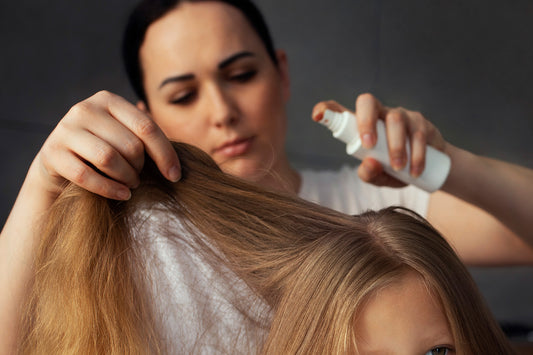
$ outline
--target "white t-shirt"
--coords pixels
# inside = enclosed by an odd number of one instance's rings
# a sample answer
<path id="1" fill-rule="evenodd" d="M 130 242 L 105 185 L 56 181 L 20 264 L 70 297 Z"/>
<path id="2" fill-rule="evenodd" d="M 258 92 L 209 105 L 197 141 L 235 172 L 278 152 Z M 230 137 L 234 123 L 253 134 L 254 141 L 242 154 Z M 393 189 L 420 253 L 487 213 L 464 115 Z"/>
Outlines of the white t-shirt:
<path id="1" fill-rule="evenodd" d="M 143 238 L 149 247 L 148 265 L 152 273 L 155 302 L 165 330 L 164 336 L 171 346 L 170 353 L 191 354 L 252 354 L 257 352 L 267 331 L 269 322 L 269 308 L 248 286 L 228 269 L 219 271 L 212 267 L 195 247 L 194 243 L 184 230 L 180 221 L 174 217 L 157 210 L 143 211 L 135 230 L 138 238 Z M 370 209 L 377 209 L 392 205 L 400 205 L 411 208 L 422 215 L 426 215 L 429 194 L 421 190 L 411 187 L 400 189 L 378 188 L 362 182 L 358 177 L 354 168 L 343 168 L 339 171 L 302 171 L 302 184 L 300 197 L 352 215 Z M 162 236 L 170 229 L 182 237 L 178 240 L 172 242 Z"/>
<path id="2" fill-rule="evenodd" d="M 426 218 L 430 193 L 411 185 L 403 188 L 395 188 L 379 187 L 364 182 L 358 177 L 356 168 L 344 166 L 339 171 L 301 171 L 302 183 L 299 194 L 302 198 L 347 214 L 359 214 L 369 209 L 376 210 L 395 205 L 409 208 Z"/>
<path id="3" fill-rule="evenodd" d="M 180 220 L 170 214 L 156 209 L 140 211 L 140 222 L 134 227 L 136 240 L 140 240 L 146 253 L 146 264 L 151 277 L 156 316 L 161 323 L 163 338 L 170 354 L 255 354 L 260 346 L 267 331 L 269 323 L 269 307 L 239 278 L 230 270 L 218 264 L 214 268 L 200 251 L 196 243 L 184 229 Z M 168 230 L 176 237 L 170 240 Z"/>

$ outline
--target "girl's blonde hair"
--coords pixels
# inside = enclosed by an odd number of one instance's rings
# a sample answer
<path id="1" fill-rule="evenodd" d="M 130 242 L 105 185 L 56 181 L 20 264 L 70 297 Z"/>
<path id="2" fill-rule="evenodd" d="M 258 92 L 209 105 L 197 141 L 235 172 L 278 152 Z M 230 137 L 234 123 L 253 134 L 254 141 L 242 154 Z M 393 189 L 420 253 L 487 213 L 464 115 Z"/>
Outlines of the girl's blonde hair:
<path id="1" fill-rule="evenodd" d="M 228 267 L 252 289 L 271 309 L 271 318 L 262 347 L 256 352 L 266 354 L 335 354 L 356 353 L 354 321 L 358 311 L 372 294 L 409 272 L 417 272 L 433 294 L 438 296 L 448 319 L 459 354 L 512 353 L 508 342 L 487 309 L 468 272 L 445 240 L 423 218 L 406 209 L 396 208 L 350 216 L 304 201 L 296 197 L 267 190 L 221 172 L 209 156 L 193 147 L 175 143 L 182 165 L 182 180 L 171 184 L 159 174 L 154 164 L 148 158 L 141 178 L 142 184 L 127 202 L 108 200 L 73 185 L 68 186 L 52 207 L 45 226 L 35 264 L 35 274 L 28 300 L 20 336 L 19 351 L 23 353 L 64 354 L 68 353 L 115 354 L 163 353 L 167 351 L 153 306 L 142 243 L 133 237 L 138 211 L 156 209 L 180 220 L 192 242 L 216 265 Z M 181 239 L 180 233 L 168 230 L 165 239 Z"/>

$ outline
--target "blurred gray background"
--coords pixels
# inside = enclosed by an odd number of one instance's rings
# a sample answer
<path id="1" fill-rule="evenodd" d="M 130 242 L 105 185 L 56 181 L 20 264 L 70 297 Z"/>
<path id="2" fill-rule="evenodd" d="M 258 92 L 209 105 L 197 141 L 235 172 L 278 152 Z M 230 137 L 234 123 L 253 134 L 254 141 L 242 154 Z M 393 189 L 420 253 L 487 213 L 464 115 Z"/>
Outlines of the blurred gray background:
<path id="1" fill-rule="evenodd" d="M 337 0 L 331 1 L 307 0 L 256 0 L 271 27 L 276 45 L 288 51 L 292 80 L 292 98 L 289 108 L 289 154 L 296 167 L 333 168 L 355 161 L 345 155 L 343 145 L 332 138 L 326 130 L 310 120 L 311 108 L 319 100 L 334 99 L 351 108 L 357 94 L 368 91 L 377 95 L 387 106 L 400 106 L 420 111 L 436 125 L 450 142 L 479 154 L 507 160 L 533 168 L 533 2 L 529 0 L 459 0 L 439 1 L 417 0 Z M 4 223 L 32 159 L 49 133 L 71 106 L 103 88 L 135 101 L 122 68 L 119 47 L 123 25 L 134 0 L 20 1 L 3 1 L 0 5 L 0 109 L 0 146 L 1 150 L 0 221 Z M 533 267 L 471 269 L 497 318 L 503 322 L 521 322 L 533 325 Z"/>

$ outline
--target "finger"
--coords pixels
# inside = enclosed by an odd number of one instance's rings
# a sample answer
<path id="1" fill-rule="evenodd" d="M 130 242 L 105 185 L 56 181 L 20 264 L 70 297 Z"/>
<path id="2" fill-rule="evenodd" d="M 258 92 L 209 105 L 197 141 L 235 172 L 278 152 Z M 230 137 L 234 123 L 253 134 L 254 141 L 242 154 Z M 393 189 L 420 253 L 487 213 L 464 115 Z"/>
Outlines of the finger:
<path id="1" fill-rule="evenodd" d="M 386 109 L 381 104 L 373 95 L 366 93 L 367 94 L 362 94 L 357 97 L 355 105 L 356 109 L 357 125 L 364 148 L 371 148 L 377 143 L 377 132 L 376 125 L 377 121 Z"/>
<path id="2" fill-rule="evenodd" d="M 325 111 L 328 109 L 335 112 L 343 112 L 349 110 L 335 101 L 329 100 L 331 101 L 322 101 L 315 105 L 312 111 L 312 119 L 316 122 L 318 122 L 322 120 Z"/>
<path id="3" fill-rule="evenodd" d="M 406 119 L 403 111 L 398 109 L 394 109 L 389 111 L 386 117 L 386 128 L 388 148 L 391 167 L 395 170 L 399 170 L 403 169 L 407 161 L 406 143 L 407 127 Z"/>
<path id="4" fill-rule="evenodd" d="M 132 165 L 111 145 L 107 142 L 87 131 L 80 131 L 74 139 L 67 139 L 66 146 L 73 154 L 78 156 L 83 160 L 88 162 L 108 177 L 133 189 L 139 185 L 139 180 L 138 173 Z"/>
<path id="5" fill-rule="evenodd" d="M 101 102 L 108 97 L 113 97 L 110 93 L 107 94 L 99 93 L 90 98 L 79 103 L 72 107 L 63 120 L 59 123 L 55 136 L 75 138 L 80 131 L 87 131 L 100 138 L 109 144 L 116 150 L 140 173 L 143 166 L 145 153 L 143 142 L 118 120 L 109 113 L 105 104 Z"/>
<path id="6" fill-rule="evenodd" d="M 168 179 L 172 181 L 177 181 L 181 176 L 181 168 L 179 160 L 176 153 L 169 140 L 153 120 L 129 102 L 119 96 L 108 93 L 103 94 L 109 113 L 129 129 L 136 136 L 141 140 L 147 153 L 154 161 L 163 175 Z"/>
<path id="7" fill-rule="evenodd" d="M 358 174 L 361 179 L 366 182 L 377 186 L 398 187 L 403 187 L 407 185 L 400 181 L 384 172 L 382 165 L 377 161 L 371 158 L 365 158 L 361 163 L 358 169 Z"/>
<path id="8" fill-rule="evenodd" d="M 421 175 L 425 167 L 427 135 L 426 121 L 420 113 L 407 111 L 410 117 L 409 121 L 410 143 L 410 173 L 413 177 L 417 177 Z"/>
<path id="9" fill-rule="evenodd" d="M 372 158 L 366 158 L 361 161 L 361 163 L 358 168 L 358 174 L 360 178 L 364 181 L 369 183 L 373 183 L 378 176 L 384 173 L 382 165 L 376 160 Z"/>
<path id="10" fill-rule="evenodd" d="M 145 150 L 143 142 L 134 134 L 129 129 L 125 127 L 113 117 L 112 117 L 106 112 L 102 111 L 101 115 L 95 115 L 92 124 L 86 128 L 88 132 L 92 133 L 94 136 L 99 137 L 113 147 L 139 174 L 142 169 L 144 164 Z"/>
<path id="11" fill-rule="evenodd" d="M 98 173 L 82 161 L 80 158 L 69 151 L 61 151 L 53 158 L 57 161 L 53 163 L 58 174 L 64 177 L 64 178 L 89 191 L 107 198 L 119 200 L 128 200 L 131 196 L 131 192 L 128 187 L 118 182 L 104 176 Z"/>

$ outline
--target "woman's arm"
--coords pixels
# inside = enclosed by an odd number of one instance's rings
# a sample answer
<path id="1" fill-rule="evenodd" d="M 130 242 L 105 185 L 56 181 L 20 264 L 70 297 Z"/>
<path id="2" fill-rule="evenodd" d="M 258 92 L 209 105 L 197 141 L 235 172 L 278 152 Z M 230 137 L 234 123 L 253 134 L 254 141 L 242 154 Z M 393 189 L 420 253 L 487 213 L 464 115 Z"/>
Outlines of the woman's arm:
<path id="1" fill-rule="evenodd" d="M 0 290 L 0 338 L 0 354 L 10 354 L 15 352 L 17 333 L 22 312 L 22 302 L 32 276 L 32 261 L 38 238 L 40 221 L 46 216 L 46 212 L 56 197 L 44 191 L 34 177 L 36 163 L 34 162 L 20 191 L 16 201 L 0 235 Z"/>
<path id="2" fill-rule="evenodd" d="M 92 192 L 112 199 L 127 199 L 130 195 L 130 189 L 135 187 L 139 180 L 138 174 L 143 167 L 145 151 L 151 156 L 164 176 L 171 180 L 177 180 L 180 175 L 180 167 L 178 158 L 171 144 L 156 124 L 145 114 L 119 96 L 106 92 L 101 92 L 88 99 L 75 105 L 60 122 L 48 138 L 32 163 L 16 201 L 0 235 L 0 354 L 12 352 L 17 336 L 17 329 L 21 314 L 20 307 L 33 273 L 32 266 L 34 252 L 39 242 L 41 222 L 46 218 L 47 211 L 61 192 L 66 181 L 71 181 Z"/>
<path id="3" fill-rule="evenodd" d="M 411 155 L 409 170 L 413 176 L 421 175 L 425 165 L 425 146 L 429 144 L 451 156 L 452 164 L 450 174 L 441 191 L 434 193 L 430 199 L 427 219 L 440 229 L 466 263 L 480 265 L 533 264 L 533 235 L 531 231 L 531 221 L 533 217 L 533 171 L 526 168 L 478 156 L 457 148 L 446 142 L 436 127 L 419 113 L 401 108 L 391 108 L 384 106 L 372 94 L 361 94 L 355 102 L 358 127 L 364 146 L 371 148 L 375 143 L 377 138 L 375 125 L 378 119 L 384 120 L 386 124 L 388 146 L 392 166 L 401 170 L 407 163 L 406 141 L 410 141 Z M 384 172 L 380 163 L 368 157 L 359 165 L 358 174 L 362 180 L 380 186 L 400 187 L 405 185 Z M 331 101 L 318 103 L 313 110 L 313 119 L 317 121 L 327 108 L 337 111 L 347 110 L 343 106 Z"/>
<path id="4" fill-rule="evenodd" d="M 463 260 L 468 264 L 487 265 L 533 264 L 533 231 L 532 227 L 533 209 L 533 171 L 523 167 L 496 160 L 478 156 L 447 144 L 446 152 L 452 158 L 452 170 L 442 190 L 432 195 L 429 203 L 428 219 L 442 231 L 456 249 Z"/>

